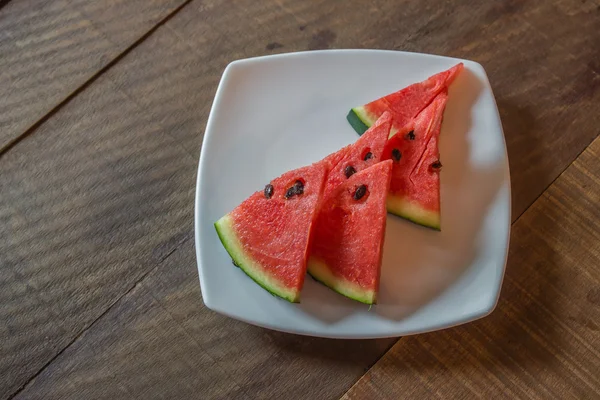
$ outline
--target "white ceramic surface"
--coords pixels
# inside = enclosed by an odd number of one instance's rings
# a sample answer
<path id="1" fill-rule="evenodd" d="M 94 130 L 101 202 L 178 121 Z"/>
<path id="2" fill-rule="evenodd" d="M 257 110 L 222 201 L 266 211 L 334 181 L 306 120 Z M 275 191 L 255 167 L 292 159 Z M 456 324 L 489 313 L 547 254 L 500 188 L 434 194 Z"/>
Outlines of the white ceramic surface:
<path id="1" fill-rule="evenodd" d="M 196 248 L 202 296 L 206 306 L 215 311 L 252 324 L 287 332 L 333 338 L 366 338 L 400 336 L 444 328 L 474 320 L 489 314 L 496 305 L 504 273 L 510 229 L 510 182 L 504 137 L 494 97 L 484 69 L 472 61 L 405 52 L 366 50 L 326 50 L 285 54 L 234 61 L 226 68 L 216 94 L 206 129 L 199 165 L 195 210 Z M 291 304 L 270 295 L 232 264 L 215 231 L 213 223 L 270 180 L 288 170 L 312 163 L 357 139 L 357 135 L 345 119 L 350 107 L 363 104 L 451 67 L 462 60 L 466 68 L 451 86 L 440 139 L 441 162 L 442 232 L 435 232 L 390 215 L 387 224 L 380 289 L 379 304 L 371 308 L 337 294 L 307 277 L 300 304 Z"/>

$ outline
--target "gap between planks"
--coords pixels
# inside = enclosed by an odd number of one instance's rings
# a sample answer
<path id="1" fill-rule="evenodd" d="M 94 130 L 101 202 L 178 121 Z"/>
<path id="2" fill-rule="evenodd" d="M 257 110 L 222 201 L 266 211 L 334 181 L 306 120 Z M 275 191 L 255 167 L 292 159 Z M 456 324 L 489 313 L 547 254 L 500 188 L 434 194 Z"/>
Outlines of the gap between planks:
<path id="1" fill-rule="evenodd" d="M 115 65 L 135 48 L 149 37 L 159 28 L 165 24 L 177 14 L 193 0 L 185 0 L 182 4 L 175 8 L 172 12 L 168 14 L 161 20 L 124 50 L 111 60 L 103 67 L 96 72 L 80 86 L 68 95 L 37 121 L 22 133 L 0 148 L 0 159 L 16 145 L 34 133 L 38 128 L 72 100 L 76 97 L 94 82 L 103 74 Z M 9 0 L 0 0 L 0 9 L 11 1 Z"/>
<path id="2" fill-rule="evenodd" d="M 189 240 L 194 238 L 193 233 L 187 233 L 179 243 L 159 260 L 155 266 L 143 274 L 120 296 L 105 309 L 102 313 L 79 332 L 75 336 L 72 340 L 59 351 L 24 383 L 20 387 L 7 397 L 7 400 L 11 400 L 20 394 L 25 389 L 51 364 L 69 348 L 75 343 L 91 328 L 99 321 L 123 299 L 127 297 L 148 275 L 154 271 Z"/>

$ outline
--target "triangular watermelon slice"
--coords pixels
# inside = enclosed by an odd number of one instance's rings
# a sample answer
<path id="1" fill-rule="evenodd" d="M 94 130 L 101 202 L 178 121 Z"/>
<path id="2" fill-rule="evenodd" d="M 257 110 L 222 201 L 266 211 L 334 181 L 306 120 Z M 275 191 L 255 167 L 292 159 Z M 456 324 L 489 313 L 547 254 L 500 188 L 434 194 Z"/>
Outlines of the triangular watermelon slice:
<path id="1" fill-rule="evenodd" d="M 324 199 L 340 184 L 346 181 L 350 176 L 375 164 L 382 161 L 382 154 L 388 139 L 392 123 L 392 118 L 390 112 L 384 112 L 378 120 L 357 140 L 353 143 L 331 154 L 321 161 L 329 165 L 329 172 L 325 182 L 324 193 Z"/>
<path id="2" fill-rule="evenodd" d="M 273 294 L 292 302 L 299 302 L 300 292 L 304 282 L 311 232 L 317 209 L 321 199 L 325 178 L 328 171 L 327 164 L 320 162 L 309 166 L 290 171 L 271 181 L 263 191 L 256 192 L 229 213 L 214 223 L 221 241 L 235 264 L 261 286 Z"/>
<path id="3" fill-rule="evenodd" d="M 376 304 L 378 290 L 386 221 L 386 200 L 391 174 L 392 162 L 388 160 L 377 164 L 355 174 L 338 186 L 328 198 L 324 200 L 314 228 L 313 243 L 308 263 L 308 271 L 311 276 L 342 295 L 367 304 Z"/>
<path id="4" fill-rule="evenodd" d="M 440 186 L 439 173 L 441 166 L 439 159 L 438 142 L 444 111 L 448 97 L 447 90 L 442 90 L 433 100 L 418 116 L 398 131 L 396 135 L 388 140 L 382 158 L 393 160 L 393 167 L 387 206 L 389 212 L 412 221 L 418 224 L 440 230 Z"/>
<path id="5" fill-rule="evenodd" d="M 386 111 L 391 111 L 394 122 L 390 134 L 392 136 L 418 114 L 443 90 L 449 86 L 464 67 L 462 63 L 460 63 L 447 70 L 432 76 L 424 81 L 413 84 L 398 91 L 361 106 L 351 109 L 347 117 L 348 120 L 357 133 L 362 134 Z"/>

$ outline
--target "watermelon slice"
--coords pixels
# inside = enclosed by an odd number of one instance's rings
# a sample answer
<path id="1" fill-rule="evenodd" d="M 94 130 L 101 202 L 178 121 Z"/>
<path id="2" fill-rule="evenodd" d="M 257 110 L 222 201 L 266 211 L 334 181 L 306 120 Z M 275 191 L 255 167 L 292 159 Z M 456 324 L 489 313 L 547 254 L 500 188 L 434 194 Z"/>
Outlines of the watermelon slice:
<path id="1" fill-rule="evenodd" d="M 321 199 L 324 182 L 328 169 L 326 164 L 322 162 L 288 172 L 270 182 L 263 191 L 256 192 L 229 213 L 217 221 L 215 225 L 219 238 L 235 264 L 261 286 L 273 294 L 292 302 L 299 302 L 300 292 L 304 282 L 312 226 L 316 216 L 316 209 Z"/>
<path id="2" fill-rule="evenodd" d="M 390 134 L 392 136 L 418 114 L 443 90 L 449 86 L 464 67 L 462 63 L 460 63 L 447 70 L 432 76 L 426 80 L 412 85 L 371 102 L 362 106 L 352 108 L 347 116 L 349 122 L 358 134 L 362 134 L 386 111 L 391 111 L 394 122 Z"/>
<path id="3" fill-rule="evenodd" d="M 387 202 L 387 207 L 389 212 L 412 221 L 418 224 L 440 230 L 440 189 L 439 172 L 442 165 L 439 161 L 438 140 L 441 128 L 443 114 L 448 97 L 447 90 L 443 89 L 419 115 L 398 131 L 396 135 L 389 139 L 384 150 L 382 158 L 393 160 L 392 177 Z"/>
<path id="4" fill-rule="evenodd" d="M 376 304 L 379 281 L 386 222 L 386 197 L 390 182 L 392 162 L 388 160 L 356 173 L 336 188 L 330 196 L 324 200 L 319 214 L 315 223 L 313 243 L 308 263 L 308 271 L 311 276 L 342 295 L 367 304 Z"/>
<path id="5" fill-rule="evenodd" d="M 323 195 L 325 199 L 339 184 L 346 181 L 350 176 L 375 164 L 382 161 L 382 153 L 387 142 L 392 123 L 391 113 L 385 111 L 370 129 L 355 142 L 326 157 L 323 161 L 329 165 L 330 171 L 327 176 Z"/>

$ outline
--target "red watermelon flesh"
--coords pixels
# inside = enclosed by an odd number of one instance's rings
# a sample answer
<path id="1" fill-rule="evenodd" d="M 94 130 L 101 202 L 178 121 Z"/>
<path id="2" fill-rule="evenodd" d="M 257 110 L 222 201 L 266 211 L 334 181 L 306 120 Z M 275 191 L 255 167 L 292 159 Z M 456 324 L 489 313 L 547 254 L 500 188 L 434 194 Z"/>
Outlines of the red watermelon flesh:
<path id="1" fill-rule="evenodd" d="M 348 177 L 355 173 L 365 169 L 381 161 L 381 157 L 389 135 L 392 123 L 391 113 L 385 111 L 378 120 L 355 142 L 326 157 L 323 161 L 329 165 L 330 171 L 326 179 L 324 191 L 324 199 L 340 184 L 347 181 Z"/>
<path id="2" fill-rule="evenodd" d="M 328 169 L 325 163 L 320 163 L 290 171 L 271 181 L 264 191 L 257 191 L 233 210 L 215 223 L 219 238 L 235 264 L 266 290 L 291 302 L 299 302 L 300 292 L 305 278 L 311 233 L 317 207 L 320 203 L 325 179 Z"/>
<path id="3" fill-rule="evenodd" d="M 337 187 L 331 195 L 323 201 L 314 229 L 313 243 L 308 263 L 308 272 L 317 280 L 341 294 L 348 297 L 367 304 L 376 304 L 378 290 L 386 221 L 386 200 L 391 174 L 392 163 L 389 159 L 356 173 Z M 361 187 L 364 187 L 364 196 L 360 196 Z"/>
<path id="4" fill-rule="evenodd" d="M 440 230 L 440 203 L 439 158 L 438 141 L 444 111 L 448 96 L 447 91 L 443 89 L 435 98 L 417 117 L 402 128 L 394 137 L 390 138 L 384 150 L 383 159 L 393 159 L 393 168 L 387 205 L 389 212 L 422 225 Z"/>
<path id="5" fill-rule="evenodd" d="M 432 221 L 438 221 L 429 225 L 434 228 L 439 228 L 440 214 L 440 171 L 442 166 L 440 159 L 438 147 L 439 131 L 439 126 L 437 132 L 433 132 L 423 155 L 417 164 L 410 176 L 411 186 L 408 198 L 413 202 L 420 205 L 423 209 L 437 215 Z"/>
<path id="6" fill-rule="evenodd" d="M 429 105 L 434 98 L 443 90 L 449 86 L 464 67 L 463 63 L 460 63 L 447 70 L 432 76 L 424 81 L 412 85 L 359 107 L 353 108 L 348 115 L 348 120 L 356 131 L 361 135 L 384 111 L 390 111 L 394 120 L 390 136 L 392 136 L 409 122 L 413 118 Z"/>

